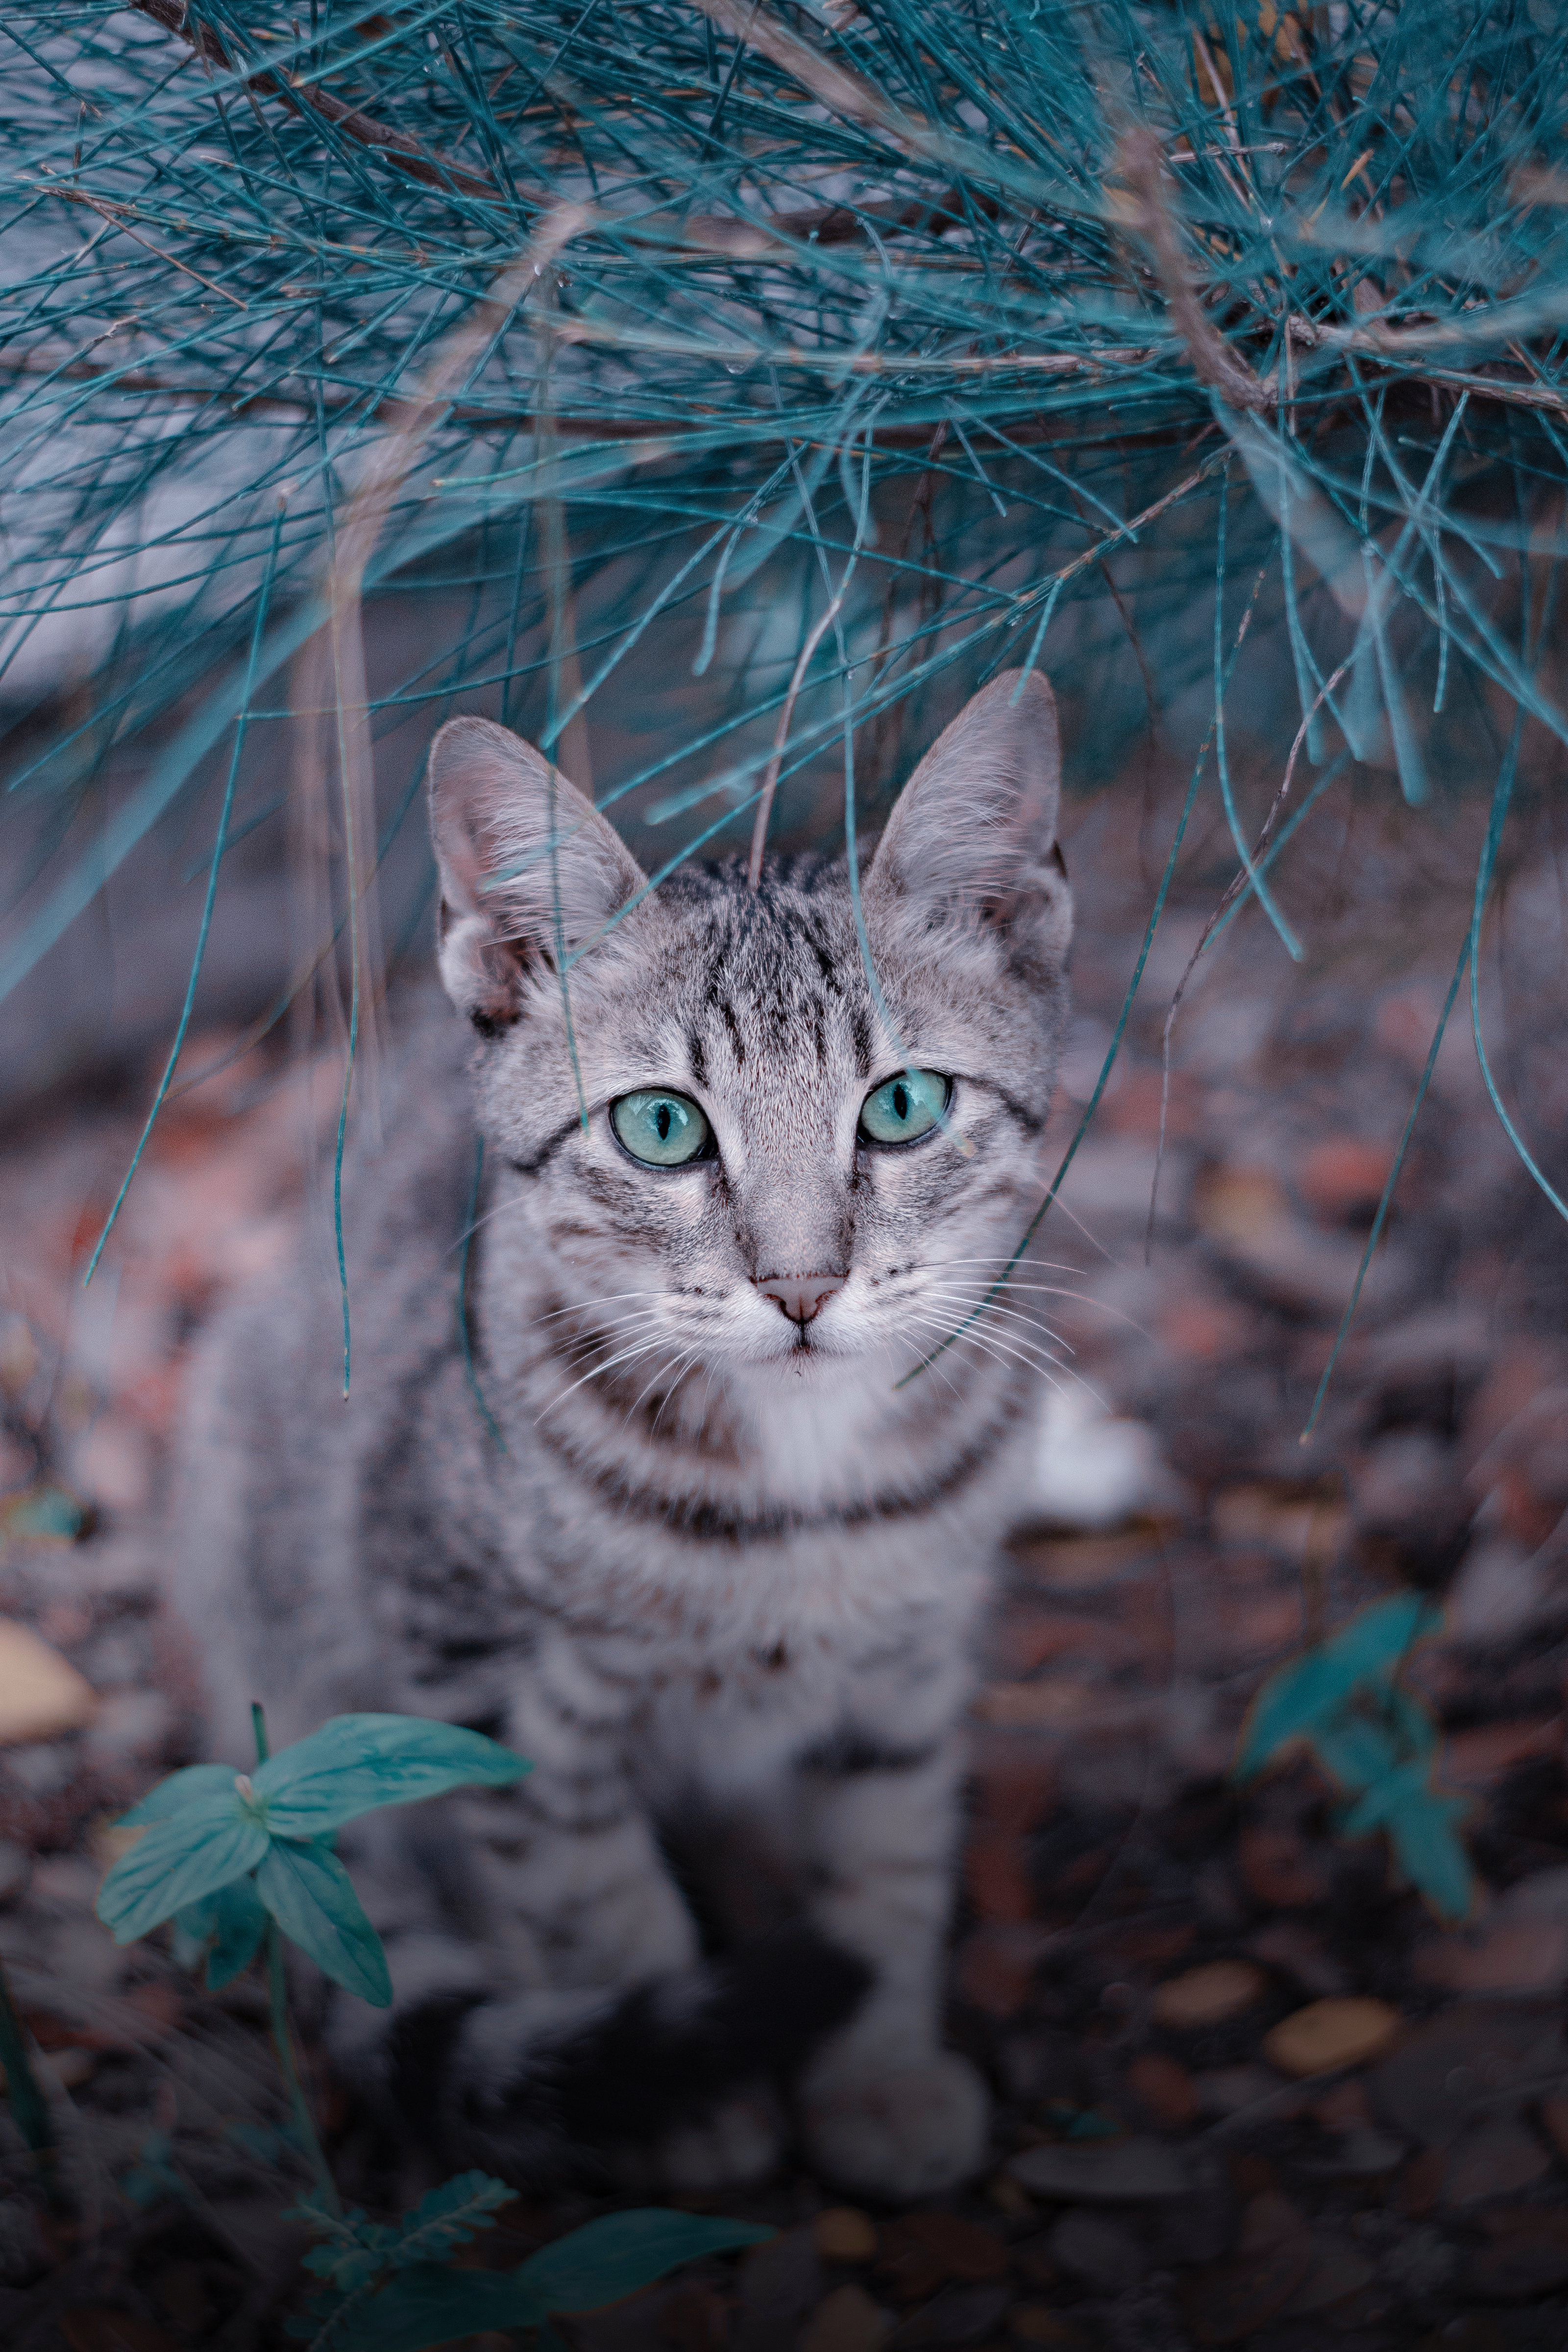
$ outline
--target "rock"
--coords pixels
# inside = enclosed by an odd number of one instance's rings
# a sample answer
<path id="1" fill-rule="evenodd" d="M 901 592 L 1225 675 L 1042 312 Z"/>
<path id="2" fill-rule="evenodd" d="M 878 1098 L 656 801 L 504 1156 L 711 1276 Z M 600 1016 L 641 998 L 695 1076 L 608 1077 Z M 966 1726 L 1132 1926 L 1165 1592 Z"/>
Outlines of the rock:
<path id="1" fill-rule="evenodd" d="M 1248 1948 L 1259 1961 L 1291 1979 L 1301 1992 L 1316 1997 L 1340 1996 L 1349 1991 L 1349 1980 L 1342 1965 L 1330 1954 L 1321 1934 L 1300 1920 L 1283 1918 L 1272 1920 L 1249 1938 Z"/>
<path id="2" fill-rule="evenodd" d="M 1015 2340 L 1026 2345 L 1041 2345 L 1061 2348 L 1061 2352 L 1073 2352 L 1073 2347 L 1087 2347 L 1089 2340 L 1075 2323 L 1042 2305 L 1026 2305 L 1016 2308 L 1007 2317 L 1008 2333 Z"/>
<path id="3" fill-rule="evenodd" d="M 1011 2158 L 1007 2170 L 1035 2194 L 1068 2202 L 1133 2203 L 1177 2199 L 1192 2195 L 1198 2185 L 1192 2165 L 1169 2146 L 1152 2139 L 1131 2137 L 1111 2144 L 1083 2143 L 1039 2146 Z"/>
<path id="4" fill-rule="evenodd" d="M 1315 2231 L 1312 2236 L 1310 2265 L 1300 2285 L 1281 2308 L 1284 2318 L 1305 2316 L 1326 2309 L 1371 2285 L 1377 2276 L 1377 2265 L 1348 2240 Z"/>
<path id="5" fill-rule="evenodd" d="M 739 2305 L 733 2331 L 734 2352 L 795 2352 L 803 2324 L 823 2298 L 824 2279 L 811 2229 L 804 2228 L 787 2231 L 751 2251 L 742 2261 L 738 2276 Z"/>
<path id="6" fill-rule="evenodd" d="M 835 2207 L 818 2213 L 812 2226 L 816 2250 L 822 2260 L 847 2263 L 863 2263 L 871 2260 L 877 2252 L 879 2241 L 876 2227 L 863 2211 L 852 2207 Z"/>
<path id="7" fill-rule="evenodd" d="M 1568 2284 L 1568 2210 L 1525 2207 L 1485 2216 L 1485 2225 L 1492 2233 L 1492 2242 L 1472 2256 L 1466 2276 L 1471 2291 L 1489 2299 L 1522 2301 L 1542 2295 Z"/>
<path id="8" fill-rule="evenodd" d="M 1156 2123 L 1168 2129 L 1181 2130 L 1195 2120 L 1200 2108 L 1197 2090 L 1191 2074 L 1176 2061 L 1162 2053 L 1145 2053 L 1135 2059 L 1128 2068 L 1125 2079 L 1128 2090 L 1147 2110 Z"/>
<path id="9" fill-rule="evenodd" d="M 941 2347 L 966 2345 L 987 2336 L 999 2325 L 1011 2299 L 1011 2290 L 1004 2282 L 988 2284 L 955 2285 L 948 2287 L 897 2327 L 888 2339 L 889 2352 L 940 2352 Z"/>
<path id="10" fill-rule="evenodd" d="M 1323 1999 L 1294 2012 L 1271 2030 L 1263 2042 L 1264 2055 L 1282 2073 L 1299 2078 L 1327 2070 L 1364 2063 L 1384 2054 L 1398 2034 L 1403 2021 L 1398 2012 L 1383 2001 L 1363 1996 Z"/>
<path id="11" fill-rule="evenodd" d="M 1449 2206 L 1468 2206 L 1499 2196 L 1516 2194 L 1551 2169 L 1552 2158 L 1537 2137 L 1521 2122 L 1500 2116 L 1479 2123 L 1464 2133 L 1452 2148 L 1444 2180 L 1443 2201 Z"/>
<path id="12" fill-rule="evenodd" d="M 1415 1954 L 1414 1972 L 1426 1982 L 1457 1992 L 1521 1994 L 1557 1990 L 1568 1969 L 1568 1919 L 1501 1917 L 1475 1932 L 1434 1937 Z"/>
<path id="13" fill-rule="evenodd" d="M 1408 2143 L 1365 2125 L 1354 2125 L 1343 2132 L 1338 2147 L 1331 2158 L 1303 2162 L 1302 2169 L 1319 2178 L 1355 2179 L 1378 2178 L 1394 2171 L 1408 2155 Z"/>
<path id="14" fill-rule="evenodd" d="M 888 2277 L 895 2294 L 908 2300 L 926 2295 L 946 2282 L 977 2283 L 1003 2276 L 1008 2266 L 1007 2248 L 993 2230 L 940 2210 L 907 2214 L 889 2225 L 882 2234 L 879 2273 Z"/>
<path id="15" fill-rule="evenodd" d="M 1272 2096 L 1283 2087 L 1278 2074 L 1254 2063 L 1208 2070 L 1194 2076 L 1201 2113 L 1224 2116 L 1236 2115 Z"/>
<path id="16" fill-rule="evenodd" d="M 1156 2023 L 1186 2032 L 1231 2020 L 1257 2003 L 1268 1986 L 1264 1971 L 1251 1961 L 1230 1959 L 1203 1964 L 1156 1986 L 1151 2013 Z"/>
<path id="17" fill-rule="evenodd" d="M 1568 2095 L 1557 2092 L 1542 2099 L 1540 2107 L 1541 2122 L 1560 2156 L 1568 2157 Z"/>
<path id="18" fill-rule="evenodd" d="M 1313 2259 L 1313 2242 L 1302 2215 L 1284 2199 L 1270 2193 L 1256 2198 L 1246 2212 L 1235 2253 L 1227 2260 L 1191 2273 L 1180 2291 L 1180 2302 L 1191 2333 L 1201 2346 L 1239 2343 L 1283 2309 L 1305 2282 Z"/>
<path id="19" fill-rule="evenodd" d="M 68 1663 L 28 1628 L 13 1620 L 0 1619 L 0 1745 L 49 1740 L 89 1725 L 97 1714 L 99 1703 L 89 1685 Z"/>
<path id="20" fill-rule="evenodd" d="M 876 2352 L 889 2328 L 888 2316 L 861 2287 L 850 2283 L 830 2293 L 816 2309 L 801 2338 L 800 2352 Z"/>
<path id="21" fill-rule="evenodd" d="M 1037 1520 L 1084 1531 L 1108 1530 L 1167 1501 L 1171 1480 L 1161 1461 L 1153 1433 L 1142 1423 L 1111 1418 L 1088 1389 L 1054 1387 L 1046 1390 L 1034 1456 L 1031 1503 Z"/>
<path id="22" fill-rule="evenodd" d="M 1121 2294 L 1139 2283 L 1149 2265 L 1145 2251 L 1130 2229 L 1105 2214 L 1074 2209 L 1062 2216 L 1047 2236 L 1047 2253 L 1060 2269 L 1107 2295 Z"/>
<path id="23" fill-rule="evenodd" d="M 1568 2051 L 1555 2011 L 1546 2013 L 1471 2002 L 1458 2004 L 1407 2032 L 1400 2046 L 1377 2064 L 1368 2081 L 1376 2112 L 1396 2130 L 1429 2147 L 1450 2145 L 1471 2120 L 1476 2100 L 1506 2093 L 1517 2083 L 1521 2087 L 1521 2105 L 1539 2080 L 1568 2073 Z"/>

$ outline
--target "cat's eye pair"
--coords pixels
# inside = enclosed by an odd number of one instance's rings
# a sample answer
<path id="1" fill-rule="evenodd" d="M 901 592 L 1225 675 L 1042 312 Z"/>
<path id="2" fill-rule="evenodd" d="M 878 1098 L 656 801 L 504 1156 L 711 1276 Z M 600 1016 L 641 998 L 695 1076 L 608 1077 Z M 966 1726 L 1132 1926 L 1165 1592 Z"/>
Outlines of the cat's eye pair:
<path id="1" fill-rule="evenodd" d="M 644 1089 L 619 1097 L 610 1105 L 610 1120 L 618 1140 L 632 1157 L 650 1166 L 674 1168 L 715 1156 L 711 1125 L 696 1101 L 673 1090 Z M 913 1069 L 900 1072 L 871 1091 L 862 1105 L 858 1123 L 859 1139 L 881 1146 L 908 1143 L 927 1133 L 940 1120 L 951 1095 L 951 1081 L 938 1073 Z"/>

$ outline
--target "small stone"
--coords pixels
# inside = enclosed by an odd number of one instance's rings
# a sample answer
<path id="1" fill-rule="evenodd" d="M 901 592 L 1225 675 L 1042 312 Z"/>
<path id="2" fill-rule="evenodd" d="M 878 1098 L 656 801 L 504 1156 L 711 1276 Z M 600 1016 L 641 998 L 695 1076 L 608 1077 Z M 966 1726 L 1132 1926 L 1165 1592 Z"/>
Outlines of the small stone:
<path id="1" fill-rule="evenodd" d="M 1256 2332 L 1286 2305 L 1305 2282 L 1312 2262 L 1312 2241 L 1302 2216 L 1280 2196 L 1267 2193 L 1253 2200 L 1244 2217 L 1236 2252 L 1230 2259 L 1193 2273 L 1181 2290 L 1182 2308 L 1197 2343 L 1205 2346 L 1236 2344 Z"/>
<path id="2" fill-rule="evenodd" d="M 1237 1863 L 1250 1894 L 1270 1910 L 1310 1907 L 1324 1901 L 1330 1893 L 1330 1874 L 1324 1862 L 1313 1853 L 1292 1828 L 1258 1822 L 1242 1829 L 1237 1840 Z"/>
<path id="3" fill-rule="evenodd" d="M 1004 2283 L 949 2286 L 898 2326 L 888 2342 L 900 2352 L 944 2352 L 944 2347 L 972 2344 L 990 2335 L 1001 2321 L 1011 2299 L 1011 2289 Z"/>
<path id="4" fill-rule="evenodd" d="M 870 2261 L 878 2250 L 878 2231 L 866 2213 L 853 2207 L 834 2207 L 818 2213 L 812 2226 L 816 2252 L 825 2261 L 858 2263 Z"/>
<path id="5" fill-rule="evenodd" d="M 59 1654 L 47 1645 L 28 1628 L 13 1620 L 0 1619 L 0 1745 L 48 1740 L 91 1723 L 100 1704 L 89 1685 Z"/>
<path id="6" fill-rule="evenodd" d="M 1314 1998 L 1343 1995 L 1350 1990 L 1350 1981 L 1343 1969 L 1328 1949 L 1321 1933 L 1301 1919 L 1282 1917 L 1269 1921 L 1247 1940 L 1252 1957 L 1291 1979 L 1301 1993 Z"/>
<path id="7" fill-rule="evenodd" d="M 1159 2125 L 1167 2129 L 1181 2130 L 1196 2119 L 1199 2109 L 1198 2091 L 1190 2072 L 1176 2061 L 1160 2053 L 1144 2053 L 1133 2061 L 1126 2072 L 1126 2087 Z"/>
<path id="8" fill-rule="evenodd" d="M 801 2352 L 875 2352 L 888 2330 L 888 2317 L 859 2284 L 848 2284 L 831 2292 L 816 2308 L 801 2338 Z"/>
<path id="9" fill-rule="evenodd" d="M 1542 2123 L 1559 2155 L 1568 2157 L 1568 2095 L 1554 2094 L 1541 2101 L 1540 2115 Z"/>
<path id="10" fill-rule="evenodd" d="M 1226 2021 L 1255 2005 L 1266 1990 L 1267 1980 L 1263 1970 L 1251 1961 L 1230 1959 L 1200 1965 L 1158 1985 L 1152 1997 L 1152 2014 L 1156 2023 L 1186 2032 Z"/>
<path id="11" fill-rule="evenodd" d="M 1105 2214 L 1076 2209 L 1063 2215 L 1050 2232 L 1047 2243 L 1047 2254 L 1060 2268 L 1104 2294 L 1119 2294 L 1138 2283 L 1149 2266 L 1144 2249 L 1128 2228 Z"/>
<path id="12" fill-rule="evenodd" d="M 908 2214 L 889 2225 L 881 2239 L 881 2272 L 891 2280 L 895 2293 L 909 2300 L 930 2294 L 945 2282 L 978 2283 L 1003 2275 L 1008 2265 L 1007 2249 L 993 2230 L 939 2210 Z"/>
<path id="13" fill-rule="evenodd" d="M 1568 1969 L 1568 1920 L 1526 1916 L 1503 1919 L 1474 1935 L 1455 1934 L 1435 1938 L 1416 1954 L 1414 1970 L 1424 1981 L 1455 1991 L 1473 1993 L 1555 1991 Z"/>
<path id="14" fill-rule="evenodd" d="M 1488 2215 L 1485 2221 L 1494 2239 L 1473 2256 L 1466 2277 L 1471 2290 L 1490 2300 L 1532 2300 L 1568 2284 L 1568 2214 L 1559 2210 L 1526 2207 Z"/>
<path id="15" fill-rule="evenodd" d="M 1522 2106 L 1541 2082 L 1568 2074 L 1568 2050 L 1557 2014 L 1508 2010 L 1497 2004 L 1465 2003 L 1451 2008 L 1410 2032 L 1372 2074 L 1369 2086 L 1379 2116 L 1410 2138 L 1433 2147 L 1451 2143 L 1474 2116 L 1479 2098 L 1499 2099 L 1517 2087 Z"/>
<path id="16" fill-rule="evenodd" d="M 1079 2346 L 1086 2341 L 1079 2329 L 1069 2320 L 1042 2305 L 1026 2305 L 1016 2308 L 1007 2317 L 1008 2334 L 1021 2343 L 1063 2347 Z"/>
<path id="17" fill-rule="evenodd" d="M 1134 2203 L 1178 2199 L 1193 2194 L 1198 2185 L 1190 2165 L 1173 2148 L 1157 2140 L 1131 2137 L 1111 2144 L 1087 2143 L 1043 2145 L 1022 2152 L 1009 2162 L 1008 2172 L 1034 2193 L 1068 2202 Z"/>
<path id="18" fill-rule="evenodd" d="M 1264 2037 L 1263 2049 L 1266 2059 L 1281 2072 L 1298 2078 L 1379 2058 L 1387 2051 L 1402 2028 L 1399 2013 L 1384 2001 L 1363 1996 L 1323 1999 L 1290 2014 Z"/>
<path id="19" fill-rule="evenodd" d="M 1226 2116 L 1236 2115 L 1271 2097 L 1282 2088 L 1279 2076 L 1261 2065 L 1248 2064 L 1209 2070 L 1194 2076 L 1201 2113 Z"/>
<path id="20" fill-rule="evenodd" d="M 1315 2233 L 1311 2242 L 1311 2263 L 1301 2284 L 1282 2308 L 1286 2318 L 1304 2316 L 1327 2309 L 1370 2286 L 1378 2275 L 1376 2264 L 1346 2240 Z"/>
<path id="21" fill-rule="evenodd" d="M 1493 2197 L 1516 2194 L 1551 2169 L 1552 2158 L 1536 2136 L 1521 2122 L 1496 2117 L 1477 2125 L 1460 2137 L 1451 2151 L 1444 2179 L 1443 2199 L 1449 2207 L 1477 2204 Z"/>

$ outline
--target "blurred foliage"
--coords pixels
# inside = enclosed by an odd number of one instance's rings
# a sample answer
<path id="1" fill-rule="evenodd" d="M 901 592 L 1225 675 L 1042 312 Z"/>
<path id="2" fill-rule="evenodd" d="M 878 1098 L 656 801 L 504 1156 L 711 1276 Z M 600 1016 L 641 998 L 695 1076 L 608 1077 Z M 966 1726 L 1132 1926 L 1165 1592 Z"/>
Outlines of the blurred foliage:
<path id="1" fill-rule="evenodd" d="M 1521 760 L 1564 740 L 1551 621 L 1564 492 L 1568 22 L 1551 0 L 1346 0 L 1286 10 L 1274 0 L 973 0 L 940 10 L 894 0 L 501 0 L 385 9 L 48 0 L 5 21 L 0 433 L 8 565 L 0 599 L 0 694 L 12 699 L 17 903 L 0 945 L 0 993 L 46 955 L 129 852 L 184 803 L 177 855 L 209 883 L 197 961 L 226 856 L 257 827 L 287 825 L 300 904 L 288 999 L 325 999 L 340 1041 L 368 1044 L 388 960 L 417 931 L 430 873 L 378 912 L 375 877 L 413 804 L 430 730 L 460 701 L 522 726 L 611 804 L 656 878 L 694 851 L 740 845 L 777 776 L 780 827 L 793 840 L 841 838 L 889 791 L 905 756 L 993 668 L 1044 661 L 1068 688 L 1074 780 L 1117 774 L 1145 728 L 1163 766 L 1189 738 L 1225 808 L 1241 901 L 1257 898 L 1290 953 L 1303 945 L 1273 893 L 1292 824 L 1352 762 L 1394 777 L 1409 803 L 1495 773 L 1500 833 Z"/>
<path id="2" fill-rule="evenodd" d="M 1468 1808 L 1468 1800 L 1442 1794 L 1433 1786 L 1439 1734 L 1428 1709 L 1396 1679 L 1415 1643 L 1439 1631 L 1442 1611 L 1418 1594 L 1406 1592 L 1367 1605 L 1331 1636 L 1289 1660 L 1265 1683 L 1247 1716 L 1235 1769 L 1244 1782 L 1303 1747 L 1346 1795 L 1339 1826 L 1352 1839 L 1383 1831 L 1401 1870 L 1441 1918 L 1463 1919 L 1474 1902 L 1475 1876 L 1458 1826 Z"/>

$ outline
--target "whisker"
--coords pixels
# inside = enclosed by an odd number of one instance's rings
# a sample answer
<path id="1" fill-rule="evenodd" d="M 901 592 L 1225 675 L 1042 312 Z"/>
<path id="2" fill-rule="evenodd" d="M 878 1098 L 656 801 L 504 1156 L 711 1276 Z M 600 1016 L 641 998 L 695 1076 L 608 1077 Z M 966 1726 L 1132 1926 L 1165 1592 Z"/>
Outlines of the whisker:
<path id="1" fill-rule="evenodd" d="M 621 1363 L 636 1360 L 639 1356 L 651 1352 L 659 1346 L 665 1335 L 658 1334 L 621 1351 L 589 1370 L 544 1407 L 536 1418 L 536 1423 L 589 1381 L 615 1368 Z"/>

